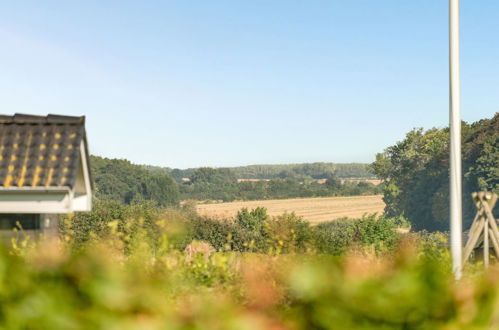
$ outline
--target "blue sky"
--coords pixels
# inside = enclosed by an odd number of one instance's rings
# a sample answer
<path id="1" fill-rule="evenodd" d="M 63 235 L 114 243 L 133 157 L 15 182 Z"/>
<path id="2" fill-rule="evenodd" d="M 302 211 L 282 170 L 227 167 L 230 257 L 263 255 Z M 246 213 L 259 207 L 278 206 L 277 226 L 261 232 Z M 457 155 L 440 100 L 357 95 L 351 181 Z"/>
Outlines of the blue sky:
<path id="1" fill-rule="evenodd" d="M 354 0 L 328 1 L 215 1 L 0 1 L 0 113 L 16 113 L 86 115 L 90 149 L 96 155 L 129 159 L 137 163 L 175 167 L 224 166 L 263 163 L 287 163 L 325 161 L 340 162 L 371 162 L 376 153 L 400 139 L 413 127 L 444 127 L 448 120 L 448 85 L 447 0 L 391 1 Z M 495 0 L 461 0 L 461 39 L 463 120 L 472 121 L 491 116 L 499 110 L 499 2 Z"/>

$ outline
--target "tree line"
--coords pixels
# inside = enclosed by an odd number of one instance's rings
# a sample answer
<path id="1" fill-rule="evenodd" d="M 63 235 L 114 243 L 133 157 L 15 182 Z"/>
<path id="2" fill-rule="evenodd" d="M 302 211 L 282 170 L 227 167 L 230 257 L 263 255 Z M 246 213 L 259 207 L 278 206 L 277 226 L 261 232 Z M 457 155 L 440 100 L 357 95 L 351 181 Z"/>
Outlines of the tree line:
<path id="1" fill-rule="evenodd" d="M 384 199 L 386 206 L 385 212 L 387 216 L 404 216 L 411 222 L 414 229 L 439 230 L 449 230 L 449 128 L 434 128 L 429 130 L 415 129 L 406 134 L 406 138 L 376 155 L 376 161 L 370 166 L 375 174 L 387 182 L 383 187 Z M 488 190 L 499 194 L 499 112 L 490 119 L 485 119 L 469 124 L 463 121 L 462 128 L 463 185 L 463 218 L 465 231 L 469 226 L 476 211 L 471 199 L 471 193 L 475 191 Z"/>
<path id="2" fill-rule="evenodd" d="M 219 200 L 223 201 L 244 200 L 283 199 L 289 198 L 308 197 L 343 196 L 380 194 L 382 191 L 381 187 L 365 181 L 353 182 L 345 181 L 342 183 L 338 178 L 328 178 L 324 183 L 320 183 L 315 180 L 310 179 L 306 180 L 300 180 L 293 177 L 289 177 L 280 179 L 271 179 L 255 181 L 238 181 L 236 176 L 231 169 L 199 168 L 193 172 L 188 183 L 180 184 L 180 194 L 182 199 L 209 200 Z"/>
<path id="3" fill-rule="evenodd" d="M 305 179 L 299 179 L 293 176 L 257 181 L 238 181 L 239 175 L 230 168 L 198 168 L 189 173 L 189 182 L 175 182 L 165 169 L 136 165 L 127 160 L 113 159 L 91 156 L 92 175 L 95 185 L 95 197 L 100 200 L 112 200 L 130 204 L 146 200 L 152 200 L 160 206 L 178 205 L 179 200 L 219 200 L 223 201 L 244 200 L 278 199 L 302 197 L 335 196 L 345 196 L 381 193 L 381 187 L 365 182 L 342 182 L 338 179 L 333 177 L 328 178 L 325 183 L 321 184 L 311 178 Z"/>
<path id="4" fill-rule="evenodd" d="M 317 162 L 315 163 L 293 164 L 267 165 L 253 165 L 225 168 L 219 168 L 222 170 L 228 170 L 236 177 L 240 179 L 284 179 L 291 178 L 299 180 L 337 178 L 374 178 L 374 175 L 368 164 L 356 163 L 337 163 Z M 168 174 L 178 182 L 181 183 L 183 178 L 189 178 L 200 168 L 178 169 L 174 169 L 163 167 L 144 165 L 145 168 L 153 173 L 159 173 Z"/>
<path id="5" fill-rule="evenodd" d="M 159 172 L 154 174 L 141 166 L 133 164 L 130 161 L 122 159 L 112 159 L 95 156 L 90 156 L 91 171 L 94 183 L 94 195 L 98 200 L 111 201 L 118 201 L 125 204 L 131 204 L 149 200 L 154 202 L 159 206 L 173 206 L 178 204 L 180 197 L 177 183 L 167 174 Z"/>

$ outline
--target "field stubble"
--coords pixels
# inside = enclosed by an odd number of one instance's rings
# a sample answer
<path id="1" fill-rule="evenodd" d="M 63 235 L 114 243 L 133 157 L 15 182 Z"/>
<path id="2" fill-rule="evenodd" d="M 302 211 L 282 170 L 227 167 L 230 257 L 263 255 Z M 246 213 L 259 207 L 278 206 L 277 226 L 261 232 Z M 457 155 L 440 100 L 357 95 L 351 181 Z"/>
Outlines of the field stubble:
<path id="1" fill-rule="evenodd" d="M 234 217 L 239 210 L 243 208 L 251 209 L 258 207 L 263 207 L 267 208 L 269 215 L 276 216 L 286 212 L 293 212 L 313 224 L 337 219 L 345 217 L 354 218 L 358 218 L 366 214 L 377 213 L 382 215 L 385 204 L 382 200 L 382 195 L 372 195 L 368 196 L 327 197 L 283 199 L 277 200 L 241 201 L 223 203 L 201 204 L 197 204 L 197 211 L 201 215 L 217 218 L 229 218 Z"/>

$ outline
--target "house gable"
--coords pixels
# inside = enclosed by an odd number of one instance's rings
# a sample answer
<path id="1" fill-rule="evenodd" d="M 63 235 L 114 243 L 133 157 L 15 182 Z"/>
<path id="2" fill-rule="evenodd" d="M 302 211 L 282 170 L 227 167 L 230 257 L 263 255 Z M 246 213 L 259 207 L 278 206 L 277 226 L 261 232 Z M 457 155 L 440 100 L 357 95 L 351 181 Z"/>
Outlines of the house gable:
<path id="1" fill-rule="evenodd" d="M 17 114 L 13 116 L 0 116 L 0 213 L 69 213 L 75 211 L 86 211 L 91 209 L 92 184 L 88 161 L 88 156 L 84 124 L 84 117 L 74 117 L 50 115 L 46 117 L 23 115 Z"/>

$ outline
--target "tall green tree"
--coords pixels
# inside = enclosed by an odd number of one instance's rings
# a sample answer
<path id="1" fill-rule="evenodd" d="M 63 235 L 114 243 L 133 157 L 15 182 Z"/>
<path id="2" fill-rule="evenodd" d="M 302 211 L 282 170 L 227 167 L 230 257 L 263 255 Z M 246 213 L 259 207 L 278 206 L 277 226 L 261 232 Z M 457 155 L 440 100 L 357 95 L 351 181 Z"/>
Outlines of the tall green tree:
<path id="1" fill-rule="evenodd" d="M 179 191 L 176 183 L 171 177 L 163 172 L 159 172 L 155 173 L 147 170 L 142 166 L 133 164 L 128 160 L 103 158 L 92 155 L 90 161 L 92 174 L 95 186 L 95 197 L 100 200 L 111 201 L 118 201 L 126 204 L 130 204 L 147 200 L 153 201 L 160 206 L 171 206 L 178 205 L 179 201 Z"/>
<path id="2" fill-rule="evenodd" d="M 402 215 L 408 218 L 415 229 L 440 230 L 448 230 L 449 170 L 448 129 L 434 129 L 426 130 L 418 129 L 413 130 L 407 134 L 404 140 L 397 143 L 376 156 L 376 160 L 371 166 L 375 174 L 386 182 L 384 186 L 384 199 L 386 206 L 385 212 L 389 216 L 398 216 Z M 470 125 L 463 122 L 463 149 L 464 215 L 465 229 L 470 223 L 475 211 L 470 196 L 471 192 L 486 189 L 498 192 L 499 178 L 499 112 L 493 118 L 479 121 Z"/>

